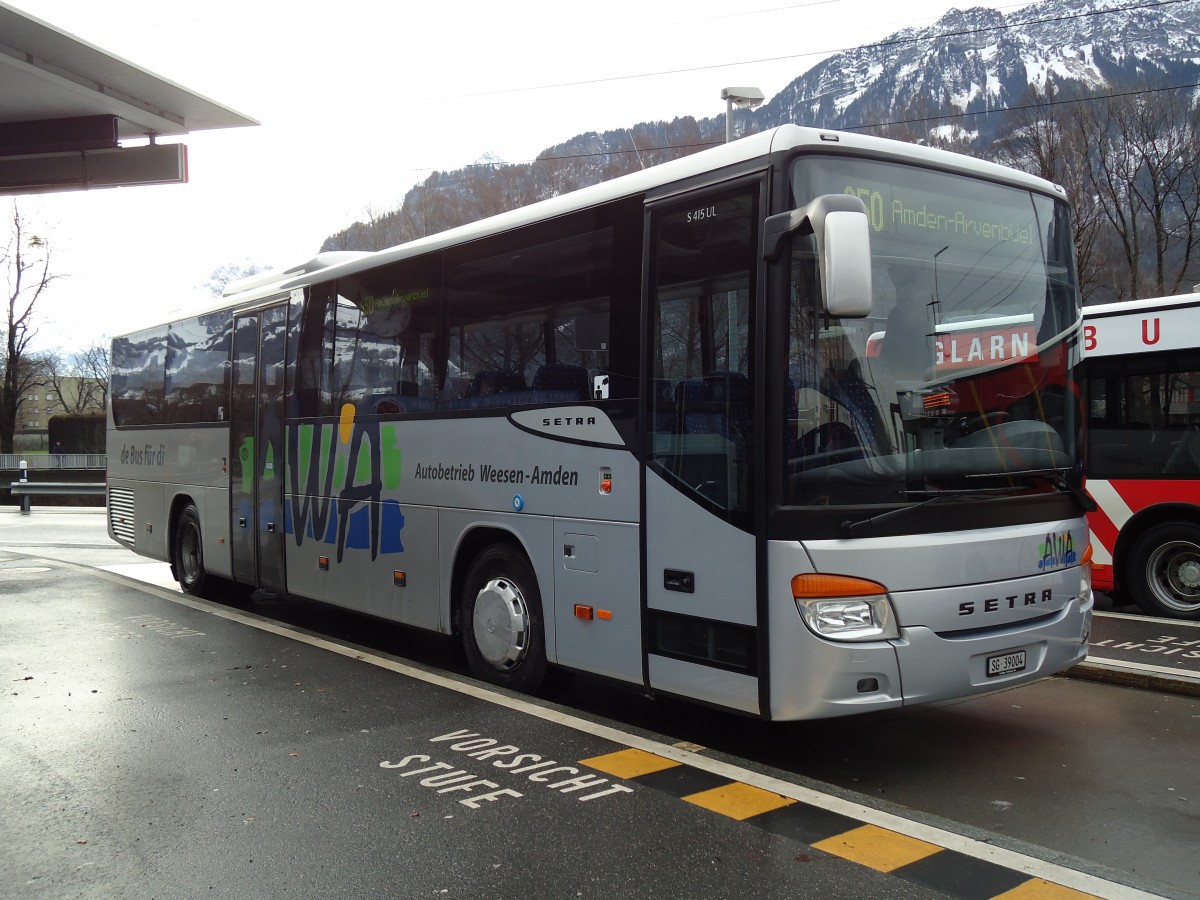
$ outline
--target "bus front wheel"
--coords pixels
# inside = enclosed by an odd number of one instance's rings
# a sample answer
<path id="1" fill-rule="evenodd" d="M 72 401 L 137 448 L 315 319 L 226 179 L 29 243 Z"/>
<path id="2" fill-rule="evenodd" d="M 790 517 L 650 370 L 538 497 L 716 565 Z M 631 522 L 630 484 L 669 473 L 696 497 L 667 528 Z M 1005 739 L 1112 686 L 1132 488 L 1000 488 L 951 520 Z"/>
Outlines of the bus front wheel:
<path id="1" fill-rule="evenodd" d="M 494 684 L 526 693 L 538 693 L 546 681 L 548 667 L 541 600 L 535 575 L 524 555 L 506 544 L 494 544 L 479 554 L 472 563 L 465 577 L 460 607 L 462 640 L 469 667 L 476 677 Z"/>
<path id="2" fill-rule="evenodd" d="M 1128 566 L 1128 588 L 1130 596 L 1143 611 L 1152 615 L 1191 620 L 1200 619 L 1200 526 L 1187 521 L 1172 521 L 1151 527 L 1137 541 L 1130 551 Z"/>
<path id="3" fill-rule="evenodd" d="M 195 506 L 189 503 L 181 512 L 177 521 L 172 550 L 172 572 L 184 592 L 197 597 L 208 597 L 215 579 L 206 572 L 204 565 L 202 535 L 199 515 Z"/>

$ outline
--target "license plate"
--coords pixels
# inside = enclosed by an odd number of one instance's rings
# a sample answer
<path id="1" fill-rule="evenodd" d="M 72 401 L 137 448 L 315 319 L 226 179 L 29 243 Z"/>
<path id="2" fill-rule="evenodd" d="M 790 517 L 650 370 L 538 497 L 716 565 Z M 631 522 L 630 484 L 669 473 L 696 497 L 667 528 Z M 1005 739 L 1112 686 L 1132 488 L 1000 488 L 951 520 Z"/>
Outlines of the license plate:
<path id="1" fill-rule="evenodd" d="M 986 676 L 991 677 L 1023 671 L 1026 667 L 1026 651 L 1022 650 L 986 658 Z"/>

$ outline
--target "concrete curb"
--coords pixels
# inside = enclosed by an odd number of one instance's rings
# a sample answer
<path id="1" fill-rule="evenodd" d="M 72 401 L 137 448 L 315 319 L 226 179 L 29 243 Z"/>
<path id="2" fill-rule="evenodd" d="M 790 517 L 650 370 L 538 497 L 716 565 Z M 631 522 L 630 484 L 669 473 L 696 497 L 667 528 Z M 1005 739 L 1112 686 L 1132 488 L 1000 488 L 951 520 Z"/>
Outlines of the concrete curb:
<path id="1" fill-rule="evenodd" d="M 1067 670 L 1062 674 L 1068 677 L 1161 692 L 1200 697 L 1200 676 L 1184 672 L 1166 672 L 1160 669 L 1151 670 L 1111 660 L 1090 659 Z"/>

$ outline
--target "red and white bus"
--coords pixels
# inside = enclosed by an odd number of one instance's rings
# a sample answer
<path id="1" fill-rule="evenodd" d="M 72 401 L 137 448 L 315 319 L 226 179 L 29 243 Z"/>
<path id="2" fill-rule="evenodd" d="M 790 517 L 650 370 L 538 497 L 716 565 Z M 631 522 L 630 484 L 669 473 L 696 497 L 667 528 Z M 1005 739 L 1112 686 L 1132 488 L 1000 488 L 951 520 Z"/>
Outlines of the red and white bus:
<path id="1" fill-rule="evenodd" d="M 1175 618 L 1200 619 L 1200 293 L 1093 306 L 1084 308 L 1084 363 L 1080 381 L 1086 392 L 1088 422 L 1085 463 L 1088 490 L 1099 507 L 1090 516 L 1095 590 L 1113 591 L 1137 603 L 1147 613 Z"/>

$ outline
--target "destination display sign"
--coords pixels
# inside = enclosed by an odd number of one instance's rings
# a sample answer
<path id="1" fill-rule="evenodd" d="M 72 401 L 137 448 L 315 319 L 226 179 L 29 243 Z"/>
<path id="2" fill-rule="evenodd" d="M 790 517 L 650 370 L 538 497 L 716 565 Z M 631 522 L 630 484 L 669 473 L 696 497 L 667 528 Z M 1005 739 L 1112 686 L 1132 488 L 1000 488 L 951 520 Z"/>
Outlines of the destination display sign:
<path id="1" fill-rule="evenodd" d="M 858 197 L 864 203 L 872 232 L 880 236 L 888 235 L 934 247 L 934 253 L 959 250 L 998 252 L 1006 259 L 1023 255 L 1040 248 L 1038 205 L 1028 192 L 970 179 L 954 180 L 954 193 L 947 193 L 944 176 L 914 168 L 859 160 L 842 159 L 830 160 L 809 158 L 798 161 L 796 191 L 814 195 L 844 193 Z"/>

